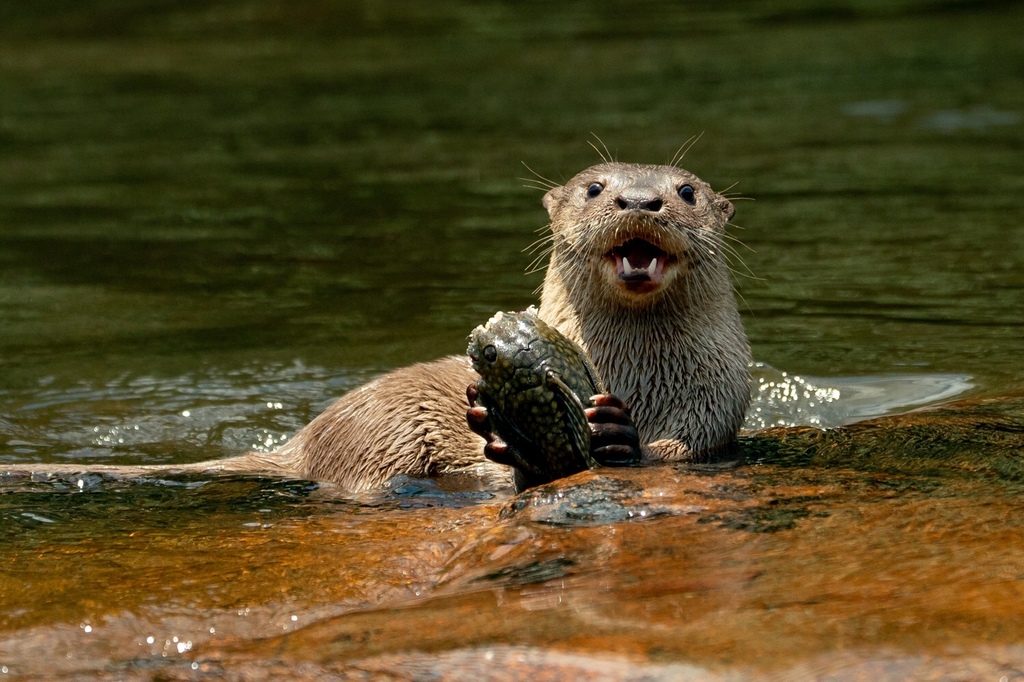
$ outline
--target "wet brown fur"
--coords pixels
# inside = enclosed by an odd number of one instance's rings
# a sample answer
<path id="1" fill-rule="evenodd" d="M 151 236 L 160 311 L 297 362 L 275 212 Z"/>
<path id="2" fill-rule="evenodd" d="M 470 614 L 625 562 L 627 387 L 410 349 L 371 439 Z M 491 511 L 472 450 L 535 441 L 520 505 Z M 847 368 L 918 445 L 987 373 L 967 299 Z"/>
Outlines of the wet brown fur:
<path id="1" fill-rule="evenodd" d="M 585 348 L 610 390 L 629 404 L 648 459 L 679 460 L 707 456 L 732 443 L 742 423 L 750 395 L 749 372 L 750 352 L 737 307 L 723 241 L 726 224 L 735 212 L 731 203 L 694 175 L 677 167 L 605 163 L 585 170 L 564 186 L 551 189 L 543 200 L 552 220 L 554 245 L 541 296 L 540 316 Z M 678 257 L 674 277 L 667 274 L 661 290 L 642 296 L 631 295 L 612 280 L 613 272 L 601 259 L 612 247 L 633 236 L 646 239 Z M 614 202 L 621 197 L 660 197 L 665 203 L 657 215 L 625 218 Z M 696 205 L 688 206 L 676 192 L 685 183 L 695 189 Z M 586 199 L 586 188 L 596 182 L 606 186 L 595 199 Z"/>
<path id="2" fill-rule="evenodd" d="M 606 163 L 587 169 L 562 186 L 551 189 L 543 199 L 551 219 L 553 247 L 541 297 L 540 316 L 585 348 L 608 386 L 630 406 L 649 460 L 680 460 L 703 456 L 734 441 L 749 399 L 749 350 L 737 309 L 721 237 L 734 207 L 699 178 L 676 167 Z M 376 487 L 395 474 L 426 475 L 471 473 L 499 486 L 511 482 L 510 470 L 483 459 L 483 440 L 467 429 L 465 388 L 477 378 L 464 357 L 449 357 L 392 371 L 344 395 L 275 453 L 257 453 L 181 467 L 100 467 L 105 471 L 143 474 L 158 470 L 257 472 L 330 481 L 352 491 Z M 619 286 L 604 253 L 630 237 L 642 237 L 679 257 L 658 291 L 638 296 Z M 665 203 L 657 216 L 627 215 L 615 207 L 617 197 L 656 193 Z M 697 205 L 687 206 L 675 192 L 686 182 L 695 189 Z M 586 188 L 597 181 L 606 189 L 596 197 L 587 199 Z"/>
<path id="3" fill-rule="evenodd" d="M 279 453 L 299 475 L 316 480 L 330 480 L 354 491 L 377 486 L 398 473 L 420 476 L 471 472 L 501 483 L 511 480 L 510 471 L 486 460 L 482 456 L 484 441 L 468 429 L 465 416 L 467 407 L 466 388 L 479 378 L 465 357 L 452 356 L 394 370 L 346 394 L 292 438 Z"/>

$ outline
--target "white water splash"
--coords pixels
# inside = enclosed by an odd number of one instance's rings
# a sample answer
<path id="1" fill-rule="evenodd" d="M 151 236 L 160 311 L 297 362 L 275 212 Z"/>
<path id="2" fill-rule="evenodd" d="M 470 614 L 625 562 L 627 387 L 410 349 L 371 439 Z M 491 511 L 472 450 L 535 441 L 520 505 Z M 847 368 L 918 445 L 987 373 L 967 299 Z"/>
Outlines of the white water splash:
<path id="1" fill-rule="evenodd" d="M 958 397 L 974 387 L 970 376 L 963 375 L 925 374 L 826 378 L 802 377 L 777 370 L 763 363 L 754 363 L 751 368 L 754 386 L 751 405 L 748 410 L 744 430 L 756 430 L 771 427 L 813 426 L 827 428 L 881 416 L 903 412 Z"/>

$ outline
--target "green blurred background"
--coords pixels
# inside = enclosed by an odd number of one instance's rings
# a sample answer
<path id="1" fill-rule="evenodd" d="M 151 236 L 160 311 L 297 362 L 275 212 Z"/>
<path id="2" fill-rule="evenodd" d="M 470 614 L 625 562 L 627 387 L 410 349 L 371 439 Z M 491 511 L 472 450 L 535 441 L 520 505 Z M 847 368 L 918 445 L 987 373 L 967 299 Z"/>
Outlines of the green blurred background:
<path id="1" fill-rule="evenodd" d="M 542 274 L 523 275 L 533 256 L 524 252 L 547 222 L 528 168 L 559 182 L 600 159 L 588 143 L 605 144 L 619 160 L 664 163 L 693 135 L 702 135 L 682 164 L 719 188 L 741 193 L 733 234 L 746 244 L 737 282 L 756 359 L 780 369 L 826 377 L 925 373 L 970 375 L 981 393 L 1020 387 L 1024 309 L 1024 7 L 1018 2 L 547 2 L 85 1 L 6 3 L 0 7 L 0 457 L 9 460 L 71 456 L 173 459 L 186 446 L 233 451 L 258 427 L 280 434 L 298 427 L 335 395 L 381 370 L 462 350 L 466 333 L 496 310 L 529 305 Z M 155 415 L 164 419 L 148 441 L 109 446 L 73 433 L 140 424 Z M 170 418 L 206 404 L 220 406 L 197 428 Z"/>

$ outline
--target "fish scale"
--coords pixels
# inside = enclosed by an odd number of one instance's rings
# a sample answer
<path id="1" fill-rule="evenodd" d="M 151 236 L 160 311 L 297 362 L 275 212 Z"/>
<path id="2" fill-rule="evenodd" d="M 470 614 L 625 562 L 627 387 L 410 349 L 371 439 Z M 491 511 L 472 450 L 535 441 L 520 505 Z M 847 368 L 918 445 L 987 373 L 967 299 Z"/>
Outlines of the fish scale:
<path id="1" fill-rule="evenodd" d="M 493 432 L 509 446 L 501 463 L 515 468 L 516 487 L 520 490 L 552 481 L 599 465 L 590 454 L 590 430 L 583 410 L 591 405 L 590 396 L 606 392 L 597 371 L 579 346 L 537 317 L 536 309 L 532 307 L 522 312 L 500 312 L 472 332 L 467 352 L 480 378 L 477 382 L 477 404 L 487 408 Z"/>

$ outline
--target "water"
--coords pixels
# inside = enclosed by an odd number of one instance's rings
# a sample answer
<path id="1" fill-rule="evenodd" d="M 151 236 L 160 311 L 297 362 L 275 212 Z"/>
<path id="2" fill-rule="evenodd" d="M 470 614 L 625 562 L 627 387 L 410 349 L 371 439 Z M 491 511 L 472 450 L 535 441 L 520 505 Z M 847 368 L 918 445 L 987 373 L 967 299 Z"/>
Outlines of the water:
<path id="1" fill-rule="evenodd" d="M 787 426 L 749 445 L 751 466 L 731 471 L 618 471 L 585 480 L 587 525 L 547 523 L 576 513 L 510 512 L 508 496 L 461 483 L 401 482 L 392 490 L 354 500 L 325 489 L 258 480 L 174 480 L 141 485 L 119 480 L 5 481 L 0 492 L 0 664 L 17 674 L 148 679 L 156 675 L 341 673 L 350 662 L 361 670 L 522 672 L 522 665 L 579 675 L 595 662 L 612 677 L 753 674 L 923 675 L 934 669 L 982 677 L 1023 658 L 1021 631 L 983 612 L 1019 602 L 1017 505 L 1024 272 L 1024 107 L 1022 11 L 1015 3 L 855 2 L 828 8 L 804 0 L 730 3 L 727 8 L 669 3 L 302 3 L 131 3 L 96 1 L 9 5 L 0 16 L 0 462 L 180 463 L 275 447 L 346 390 L 389 368 L 463 351 L 466 333 L 496 311 L 532 304 L 541 274 L 523 274 L 544 215 L 528 168 L 560 181 L 598 160 L 589 140 L 627 161 L 666 162 L 691 135 L 702 135 L 683 164 L 714 185 L 755 200 L 737 202 L 737 281 L 760 380 L 747 427 Z M 957 398 L 969 399 L 943 411 L 900 414 Z M 262 638 L 293 632 L 267 650 Z M 823 435 L 798 426 L 840 427 Z"/>

